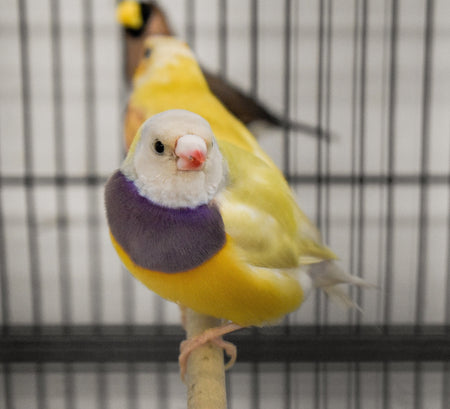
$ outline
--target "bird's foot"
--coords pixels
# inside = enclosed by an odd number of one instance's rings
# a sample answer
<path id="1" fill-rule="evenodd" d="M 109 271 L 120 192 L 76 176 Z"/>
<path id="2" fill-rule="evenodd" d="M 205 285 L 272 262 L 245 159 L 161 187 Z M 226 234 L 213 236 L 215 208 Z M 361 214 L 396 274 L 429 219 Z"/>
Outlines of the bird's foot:
<path id="1" fill-rule="evenodd" d="M 222 339 L 222 335 L 241 329 L 242 327 L 233 323 L 229 323 L 215 328 L 211 328 L 198 335 L 184 341 L 180 345 L 179 363 L 180 369 L 180 374 L 183 381 L 185 376 L 188 358 L 192 351 L 210 342 L 224 350 L 229 359 L 224 369 L 230 369 L 235 363 L 237 355 L 237 350 L 235 345 Z"/>

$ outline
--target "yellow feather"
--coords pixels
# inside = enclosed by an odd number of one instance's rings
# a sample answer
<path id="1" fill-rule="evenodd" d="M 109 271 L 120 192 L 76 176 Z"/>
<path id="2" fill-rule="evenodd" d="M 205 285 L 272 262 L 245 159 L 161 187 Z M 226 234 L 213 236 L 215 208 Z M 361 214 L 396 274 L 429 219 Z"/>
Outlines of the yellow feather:
<path id="1" fill-rule="evenodd" d="M 231 235 L 241 249 L 245 250 L 246 259 L 250 264 L 271 268 L 294 268 L 302 264 L 308 264 L 337 257 L 330 250 L 321 244 L 320 236 L 317 230 L 297 205 L 290 188 L 280 171 L 272 164 L 228 142 L 219 140 L 219 145 L 222 153 L 227 160 L 230 171 L 230 185 L 219 199 L 227 232 Z"/>
<path id="2" fill-rule="evenodd" d="M 209 260 L 197 268 L 181 273 L 172 274 L 150 271 L 134 264 L 113 237 L 111 237 L 114 246 L 126 268 L 139 280 L 150 289 L 166 299 L 191 308 L 198 312 L 226 319 L 243 326 L 256 325 L 262 325 L 275 322 L 289 312 L 295 310 L 303 300 L 303 292 L 297 280 L 287 272 L 269 270 L 262 268 L 250 268 L 246 263 L 242 262 L 236 252 L 231 239 L 227 236 L 227 242 L 222 250 Z"/>
<path id="3" fill-rule="evenodd" d="M 120 3 L 117 7 L 116 12 L 116 17 L 119 22 L 125 27 L 133 29 L 138 29 L 142 27 L 143 23 L 139 2 L 131 0 L 125 0 Z"/>

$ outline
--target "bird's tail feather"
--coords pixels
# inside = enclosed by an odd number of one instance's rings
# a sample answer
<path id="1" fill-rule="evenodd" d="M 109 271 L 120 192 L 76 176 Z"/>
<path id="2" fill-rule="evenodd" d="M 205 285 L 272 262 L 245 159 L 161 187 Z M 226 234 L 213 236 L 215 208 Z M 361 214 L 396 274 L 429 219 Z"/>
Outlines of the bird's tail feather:
<path id="1" fill-rule="evenodd" d="M 354 302 L 340 286 L 340 284 L 348 284 L 363 288 L 376 288 L 376 286 L 366 281 L 359 277 L 350 275 L 339 267 L 334 261 L 323 261 L 309 266 L 308 273 L 315 288 L 319 288 L 325 292 L 333 301 L 348 308 L 354 308 L 361 312 L 362 312 L 361 308 Z"/>

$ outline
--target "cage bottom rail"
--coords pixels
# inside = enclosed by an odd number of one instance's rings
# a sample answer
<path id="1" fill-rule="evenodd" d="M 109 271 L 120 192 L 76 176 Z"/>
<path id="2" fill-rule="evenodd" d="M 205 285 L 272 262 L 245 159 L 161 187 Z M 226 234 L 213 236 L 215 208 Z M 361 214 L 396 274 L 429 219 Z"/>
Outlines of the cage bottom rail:
<path id="1" fill-rule="evenodd" d="M 238 346 L 239 362 L 367 362 L 448 361 L 450 357 L 450 326 L 393 326 L 382 328 L 374 326 L 329 326 L 325 327 L 307 326 L 295 326 L 258 329 L 245 329 L 229 335 L 225 337 Z M 177 362 L 180 341 L 185 337 L 182 327 L 173 325 L 145 326 L 5 326 L 0 329 L 0 362 L 7 363 L 44 362 Z"/>

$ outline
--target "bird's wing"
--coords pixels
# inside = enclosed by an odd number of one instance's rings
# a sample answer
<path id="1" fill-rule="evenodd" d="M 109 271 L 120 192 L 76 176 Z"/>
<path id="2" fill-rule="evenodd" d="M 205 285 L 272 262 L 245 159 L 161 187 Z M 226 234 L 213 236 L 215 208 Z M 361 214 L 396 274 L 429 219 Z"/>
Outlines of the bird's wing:
<path id="1" fill-rule="evenodd" d="M 300 265 L 313 263 L 337 257 L 329 249 L 322 244 L 318 231 L 300 209 L 296 203 L 291 190 L 280 171 L 273 165 L 260 157 L 231 143 L 224 141 L 219 141 L 219 145 L 230 169 L 229 184 L 219 198 L 220 207 L 226 231 L 232 238 L 246 261 L 252 265 L 270 268 L 294 268 Z"/>

